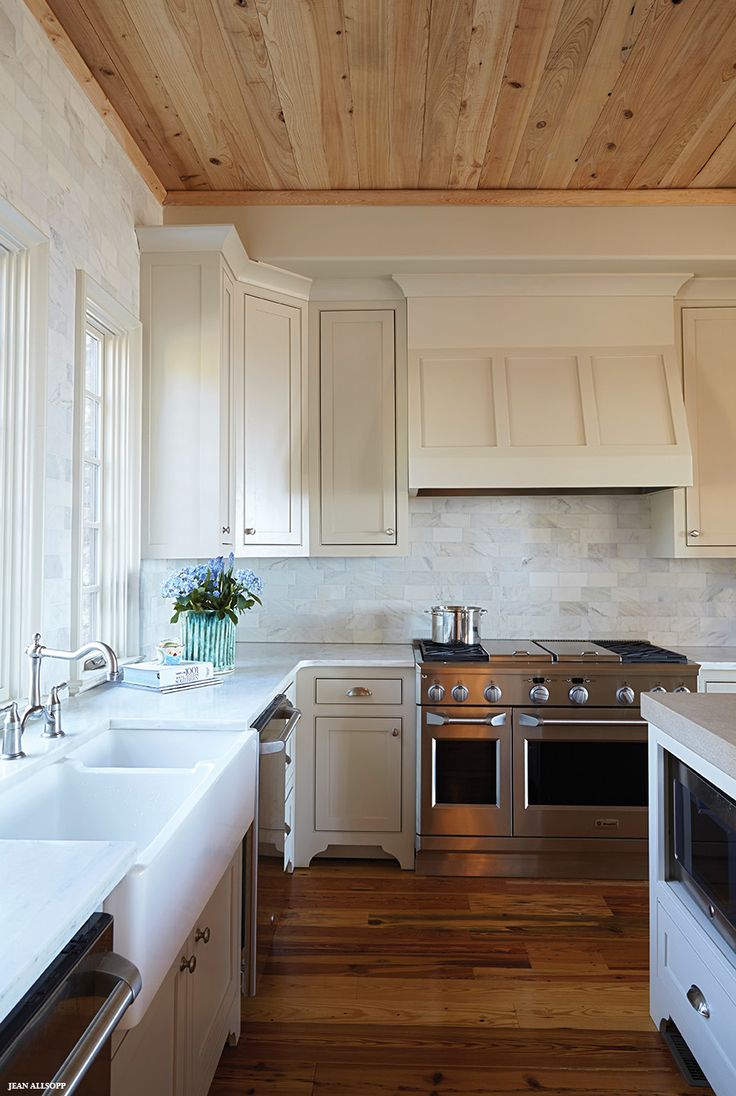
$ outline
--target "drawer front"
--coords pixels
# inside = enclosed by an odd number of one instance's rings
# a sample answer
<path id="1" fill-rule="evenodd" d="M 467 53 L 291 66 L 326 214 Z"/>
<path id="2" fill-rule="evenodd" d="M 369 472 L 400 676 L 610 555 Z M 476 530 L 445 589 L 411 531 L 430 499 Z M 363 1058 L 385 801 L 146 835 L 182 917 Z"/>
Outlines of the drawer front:
<path id="1" fill-rule="evenodd" d="M 371 704 L 390 705 L 402 705 L 402 678 L 384 679 L 357 678 L 353 679 L 317 678 L 315 682 L 315 701 L 319 704 L 365 705 Z"/>
<path id="2" fill-rule="evenodd" d="M 662 906 L 658 903 L 657 922 L 657 974 L 666 988 L 671 1017 L 677 1025 L 706 1075 L 718 1094 L 736 1092 L 736 1054 L 734 1050 L 734 1018 L 736 1014 L 736 979 L 727 989 L 700 956 Z M 729 1084 L 722 1088 L 724 1077 Z"/>
<path id="3" fill-rule="evenodd" d="M 284 797 L 287 798 L 294 786 L 295 780 L 295 760 L 296 738 L 295 732 L 292 732 L 286 741 L 284 752 L 284 767 L 285 771 L 284 780 Z"/>

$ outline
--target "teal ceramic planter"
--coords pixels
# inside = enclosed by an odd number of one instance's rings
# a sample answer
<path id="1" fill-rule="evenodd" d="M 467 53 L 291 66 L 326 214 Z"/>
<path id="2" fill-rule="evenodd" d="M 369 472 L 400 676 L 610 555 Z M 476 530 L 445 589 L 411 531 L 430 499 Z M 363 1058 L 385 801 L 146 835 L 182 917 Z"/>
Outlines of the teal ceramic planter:
<path id="1" fill-rule="evenodd" d="M 215 612 L 199 612 L 187 611 L 182 618 L 182 640 L 185 660 L 213 662 L 215 673 L 220 674 L 232 672 L 235 666 L 236 625 L 227 617 L 219 620 Z"/>

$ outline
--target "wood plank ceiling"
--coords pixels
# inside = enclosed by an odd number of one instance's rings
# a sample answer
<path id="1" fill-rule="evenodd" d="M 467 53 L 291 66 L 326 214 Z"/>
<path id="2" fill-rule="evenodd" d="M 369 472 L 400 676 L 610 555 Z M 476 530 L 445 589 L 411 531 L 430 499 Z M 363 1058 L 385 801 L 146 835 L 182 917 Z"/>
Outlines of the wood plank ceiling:
<path id="1" fill-rule="evenodd" d="M 172 200 L 207 200 L 224 191 L 483 191 L 510 190 L 615 191 L 736 187 L 736 0 L 48 0 L 48 4 Z"/>

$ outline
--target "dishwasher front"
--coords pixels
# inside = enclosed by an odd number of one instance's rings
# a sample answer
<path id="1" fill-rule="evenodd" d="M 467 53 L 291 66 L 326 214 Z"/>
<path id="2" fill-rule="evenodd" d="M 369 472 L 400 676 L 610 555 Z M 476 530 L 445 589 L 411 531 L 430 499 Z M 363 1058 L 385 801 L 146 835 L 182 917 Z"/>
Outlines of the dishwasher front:
<path id="1" fill-rule="evenodd" d="M 282 916 L 289 902 L 294 861 L 293 850 L 294 786 L 296 755 L 296 727 L 303 713 L 283 694 L 278 694 L 251 725 L 259 734 L 257 797 L 255 820 L 244 845 L 243 992 L 250 996 L 255 995 L 258 982 L 273 947 L 273 939 Z"/>

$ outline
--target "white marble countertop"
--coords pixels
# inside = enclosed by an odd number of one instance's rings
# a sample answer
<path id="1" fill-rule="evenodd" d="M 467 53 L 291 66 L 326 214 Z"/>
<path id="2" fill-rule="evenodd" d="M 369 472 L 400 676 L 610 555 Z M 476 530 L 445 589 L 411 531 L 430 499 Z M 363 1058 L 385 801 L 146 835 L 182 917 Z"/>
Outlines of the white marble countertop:
<path id="1" fill-rule="evenodd" d="M 659 695 L 643 694 L 641 700 L 641 715 L 657 728 L 726 775 L 736 779 L 736 696 L 725 694 L 695 694 Z"/>
<path id="2" fill-rule="evenodd" d="M 703 669 L 736 669 L 736 646 L 703 646 L 683 647 L 678 645 L 677 649 L 680 653 L 684 654 L 692 661 L 700 664 Z"/>
<path id="3" fill-rule="evenodd" d="M 23 747 L 27 756 L 21 760 L 0 762 L 0 794 L 66 754 L 114 722 L 165 727 L 248 730 L 252 722 L 277 692 L 283 691 L 299 669 L 312 665 L 405 668 L 415 665 L 411 645 L 345 644 L 275 644 L 239 645 L 236 671 L 217 686 L 161 695 L 117 685 L 102 685 L 63 702 L 64 739 L 43 740 L 39 723 L 31 723 L 24 734 Z M 7 1014 L 94 910 L 98 909 L 135 861 L 136 845 L 128 843 L 0 840 L 0 921 L 4 926 L 0 951 L 0 1020 Z"/>
<path id="4" fill-rule="evenodd" d="M 113 842 L 71 842 L 4 840 L 0 842 L 0 877 L 3 881 L 0 893 L 0 922 L 3 926 L 0 941 L 0 1020 L 6 1016 L 93 912 L 100 909 L 103 901 L 134 863 L 136 848 L 133 843 Z"/>

